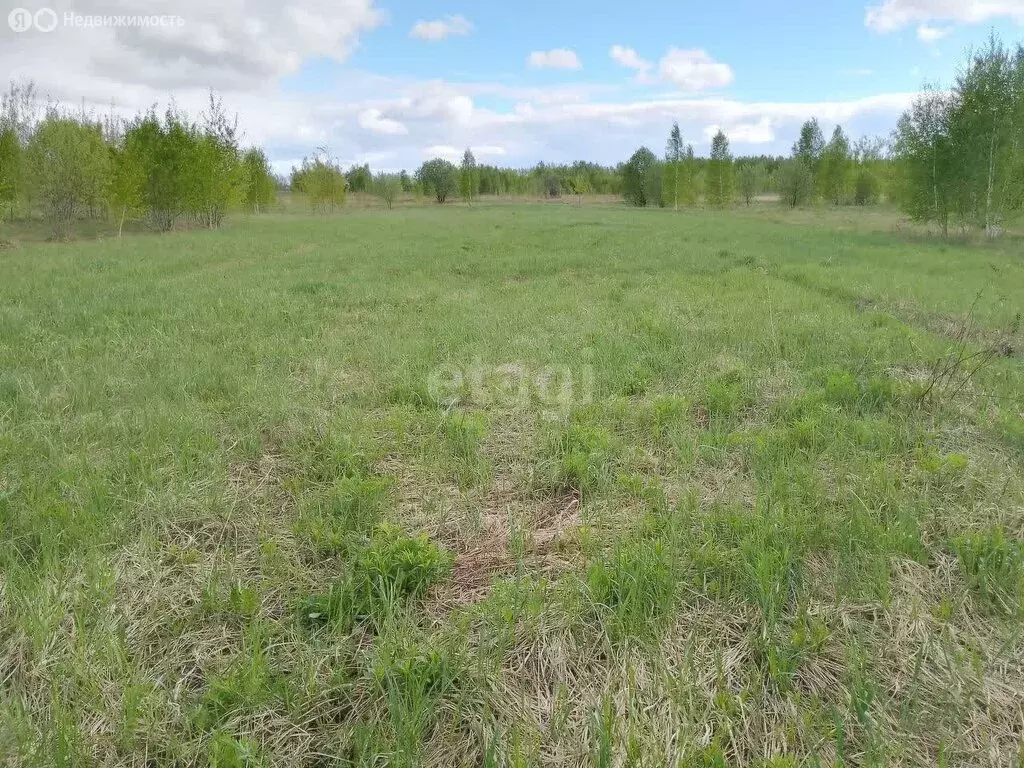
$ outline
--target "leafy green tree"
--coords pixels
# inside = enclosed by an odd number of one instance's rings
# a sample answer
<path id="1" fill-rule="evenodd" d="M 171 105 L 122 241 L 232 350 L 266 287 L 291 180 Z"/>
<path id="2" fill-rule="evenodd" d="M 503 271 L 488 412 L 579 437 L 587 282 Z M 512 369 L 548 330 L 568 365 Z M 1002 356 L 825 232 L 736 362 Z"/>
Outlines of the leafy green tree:
<path id="1" fill-rule="evenodd" d="M 351 166 L 345 174 L 348 190 L 355 193 L 370 192 L 373 184 L 373 177 L 368 164 Z"/>
<path id="2" fill-rule="evenodd" d="M 707 168 L 706 192 L 705 193 L 708 204 L 714 206 L 724 206 L 732 200 L 733 171 L 733 159 L 730 153 L 728 139 L 720 129 L 712 139 L 711 153 Z"/>
<path id="3" fill-rule="evenodd" d="M 119 216 L 118 237 L 121 237 L 125 220 L 129 215 L 133 217 L 145 211 L 146 170 L 145 158 L 139 155 L 139 142 L 130 142 L 124 139 L 119 147 L 112 147 L 111 155 L 110 203 Z"/>
<path id="4" fill-rule="evenodd" d="M 104 142 L 100 126 L 51 112 L 36 129 L 26 150 L 29 191 L 33 200 L 42 207 L 55 235 L 61 236 L 69 234 L 76 218 L 91 206 L 95 206 L 106 199 L 106 189 L 109 179 L 109 152 Z"/>
<path id="5" fill-rule="evenodd" d="M 993 34 L 987 46 L 971 54 L 950 92 L 928 87 L 901 118 L 894 137 L 893 150 L 898 171 L 897 197 L 901 208 L 915 220 L 936 222 L 947 233 L 951 217 L 963 225 L 983 228 L 990 237 L 1001 233 L 1005 215 L 1024 208 L 1024 46 L 1008 51 Z"/>
<path id="6" fill-rule="evenodd" d="M 1018 121 L 1024 114 L 1024 49 L 1018 48 L 1015 56 L 992 34 L 987 46 L 973 54 L 957 79 L 952 105 L 946 116 L 948 134 L 958 162 L 958 182 L 955 208 L 963 221 L 981 227 L 990 235 L 998 233 L 1008 202 L 1012 208 L 1015 188 L 1019 189 L 1022 180 L 1013 178 L 1024 144 L 1024 127 Z"/>
<path id="7" fill-rule="evenodd" d="M 898 164 L 903 188 L 900 193 L 901 207 L 915 221 L 935 221 L 947 233 L 957 185 L 957 159 L 949 133 L 949 114 L 953 104 L 949 95 L 935 90 L 926 90 L 900 118 L 894 136 L 893 150 Z"/>
<path id="8" fill-rule="evenodd" d="M 677 183 L 679 192 L 680 202 L 689 206 L 695 206 L 701 184 L 697 162 L 692 145 L 686 143 L 679 167 L 679 178 Z"/>
<path id="9" fill-rule="evenodd" d="M 443 204 L 451 194 L 455 193 L 458 182 L 458 169 L 450 162 L 441 158 L 425 161 L 416 172 L 416 178 L 427 193 L 432 195 L 439 204 Z"/>
<path id="10" fill-rule="evenodd" d="M 317 154 L 311 159 L 305 157 L 299 169 L 293 169 L 291 183 L 293 189 L 305 194 L 314 210 L 328 209 L 332 210 L 344 204 L 348 187 L 346 177 L 338 163 L 331 158 L 326 148 L 319 148 Z"/>
<path id="11" fill-rule="evenodd" d="M 817 174 L 819 164 L 824 153 L 826 144 L 817 118 L 811 118 L 802 125 L 799 137 L 792 150 L 792 156 L 807 164 L 813 175 Z"/>
<path id="12" fill-rule="evenodd" d="M 196 139 L 196 131 L 185 116 L 169 108 L 160 120 L 153 111 L 136 119 L 126 129 L 122 151 L 129 157 L 136 158 L 141 165 L 140 175 L 143 180 L 142 200 L 150 225 L 159 231 L 169 231 L 183 214 L 189 211 L 196 171 L 191 165 L 195 159 L 194 147 Z"/>
<path id="13" fill-rule="evenodd" d="M 38 122 L 39 110 L 39 96 L 32 81 L 17 82 L 11 81 L 8 91 L 0 96 L 0 130 L 12 129 L 21 147 L 26 147 L 35 131 Z"/>
<path id="14" fill-rule="evenodd" d="M 757 195 L 762 183 L 762 171 L 761 167 L 753 162 L 745 162 L 739 168 L 737 174 L 738 190 L 741 198 L 748 207 L 751 204 Z"/>
<path id="15" fill-rule="evenodd" d="M 187 174 L 188 192 L 187 196 L 188 210 L 196 221 L 211 229 L 219 227 L 227 210 L 235 201 L 241 186 L 241 168 L 238 161 L 237 151 L 234 147 L 223 145 L 214 135 L 202 134 L 191 138 L 188 155 Z"/>
<path id="16" fill-rule="evenodd" d="M 562 194 L 562 181 L 558 174 L 550 171 L 543 176 L 542 186 L 544 195 L 549 198 L 554 199 L 560 198 Z"/>
<path id="17" fill-rule="evenodd" d="M 578 206 L 582 206 L 582 197 L 590 192 L 590 185 L 589 178 L 584 174 L 577 174 L 570 179 L 570 187 L 572 191 L 577 197 Z"/>
<path id="18" fill-rule="evenodd" d="M 258 215 L 263 209 L 272 204 L 275 198 L 275 183 L 268 159 L 264 151 L 259 148 L 250 148 L 243 153 L 241 158 L 243 190 L 242 194 L 246 207 Z"/>
<path id="19" fill-rule="evenodd" d="M 0 204 L 9 206 L 9 219 L 14 220 L 16 204 L 22 191 L 22 149 L 16 132 L 13 127 L 5 127 L 0 130 Z"/>
<path id="20" fill-rule="evenodd" d="M 389 210 L 393 208 L 394 203 L 402 191 L 403 186 L 401 176 L 397 174 L 380 174 L 374 179 L 373 190 L 375 195 L 379 197 L 387 206 Z"/>
<path id="21" fill-rule="evenodd" d="M 851 151 L 854 181 L 854 202 L 858 205 L 866 205 L 876 203 L 887 190 L 890 200 L 897 200 L 898 196 L 891 182 L 886 191 L 886 181 L 891 180 L 894 163 L 886 156 L 890 143 L 885 139 L 878 137 L 862 137 L 853 143 Z"/>
<path id="22" fill-rule="evenodd" d="M 653 206 L 664 207 L 666 203 L 664 191 L 665 164 L 662 162 L 655 161 L 646 174 L 644 181 L 644 195 L 648 206 Z"/>
<path id="23" fill-rule="evenodd" d="M 811 171 L 807 163 L 798 157 L 794 157 L 780 165 L 777 173 L 778 187 L 781 202 L 794 208 L 807 203 L 811 198 L 813 193 L 814 181 Z"/>
<path id="24" fill-rule="evenodd" d="M 841 127 L 837 125 L 830 140 L 823 153 L 820 168 L 821 188 L 824 198 L 836 205 L 840 204 L 846 195 L 851 164 L 850 143 Z"/>
<path id="25" fill-rule="evenodd" d="M 623 173 L 623 196 L 626 201 L 638 207 L 643 207 L 655 202 L 647 197 L 650 192 L 650 176 L 657 163 L 655 156 L 647 147 L 640 147 L 633 154 L 624 166 Z"/>
<path id="26" fill-rule="evenodd" d="M 476 194 L 479 183 L 479 176 L 476 161 L 471 149 L 467 147 L 464 153 L 459 173 L 459 178 L 460 196 L 471 205 Z"/>
<path id="27" fill-rule="evenodd" d="M 240 165 L 237 137 L 237 117 L 229 118 L 220 99 L 210 92 L 208 111 L 204 113 L 202 126 L 190 126 L 185 147 L 187 159 L 184 170 L 185 182 L 187 186 L 186 201 L 188 211 L 196 221 L 211 229 L 219 227 L 228 208 L 236 202 L 243 185 L 243 170 Z"/>
<path id="28" fill-rule="evenodd" d="M 687 148 L 684 144 L 678 122 L 673 122 L 666 148 L 663 189 L 666 200 L 672 200 L 673 210 L 678 210 L 681 194 L 681 187 L 685 180 L 684 161 L 686 157 Z M 692 154 L 692 148 L 689 148 Z"/>

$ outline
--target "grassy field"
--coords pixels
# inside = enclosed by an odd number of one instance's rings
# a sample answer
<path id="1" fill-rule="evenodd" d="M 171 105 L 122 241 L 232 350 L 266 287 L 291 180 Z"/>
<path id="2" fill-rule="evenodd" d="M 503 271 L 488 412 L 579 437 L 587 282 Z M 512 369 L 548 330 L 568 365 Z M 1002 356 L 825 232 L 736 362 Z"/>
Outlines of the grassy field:
<path id="1" fill-rule="evenodd" d="M 504 205 L 347 212 L 330 218 L 281 215 L 237 222 L 225 229 L 64 244 L 26 244 L 0 251 L 0 753 L 10 766 L 439 766 L 1018 765 L 1024 734 L 1024 336 L 1019 327 L 1024 281 L 1023 243 L 945 243 L 903 231 L 887 213 L 760 209 L 720 213 L 629 210 L 618 206 Z"/>

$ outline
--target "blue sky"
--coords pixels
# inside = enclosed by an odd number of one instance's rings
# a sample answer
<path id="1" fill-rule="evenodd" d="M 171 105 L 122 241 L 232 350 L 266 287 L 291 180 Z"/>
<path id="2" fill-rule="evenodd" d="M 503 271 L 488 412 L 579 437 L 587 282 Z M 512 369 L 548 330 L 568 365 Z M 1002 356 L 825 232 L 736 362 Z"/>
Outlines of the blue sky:
<path id="1" fill-rule="evenodd" d="M 828 131 L 838 121 L 853 135 L 889 133 L 901 111 L 925 80 L 949 84 L 968 46 L 982 44 L 993 29 L 1009 44 L 1023 38 L 1024 0 L 851 0 L 829 3 L 724 0 L 718 3 L 664 2 L 457 2 L 453 0 L 246 0 L 216 6 L 207 0 L 51 2 L 48 7 L 80 14 L 173 13 L 182 23 L 171 28 L 63 29 L 0 34 L 0 67 L 36 81 L 54 100 L 128 113 L 171 98 L 190 111 L 199 111 L 209 88 L 216 88 L 239 116 L 248 141 L 264 145 L 281 171 L 322 146 L 343 163 L 368 162 L 376 169 L 413 168 L 432 155 L 455 156 L 471 145 L 481 161 L 516 166 L 586 159 L 613 164 L 644 143 L 660 153 L 673 118 L 699 154 L 707 153 L 709 136 L 720 126 L 731 137 L 734 153 L 787 153 L 802 120 L 816 115 Z M 17 4 L 35 11 L 46 3 L 21 0 Z"/>

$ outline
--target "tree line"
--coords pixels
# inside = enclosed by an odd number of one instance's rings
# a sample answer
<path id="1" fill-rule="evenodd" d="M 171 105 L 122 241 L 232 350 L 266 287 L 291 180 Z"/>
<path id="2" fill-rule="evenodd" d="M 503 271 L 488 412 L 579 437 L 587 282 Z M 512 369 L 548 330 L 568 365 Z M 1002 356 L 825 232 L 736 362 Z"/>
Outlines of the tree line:
<path id="1" fill-rule="evenodd" d="M 935 224 L 947 235 L 951 225 L 966 230 L 982 230 L 989 236 L 999 235 L 1008 216 L 1020 212 L 1024 201 L 1024 46 L 1008 49 L 993 34 L 984 48 L 971 53 L 951 89 L 927 88 L 901 117 L 893 136 L 893 153 L 899 172 L 902 209 L 914 220 Z"/>
<path id="2" fill-rule="evenodd" d="M 81 218 L 116 218 L 119 234 L 126 220 L 139 220 L 162 232 L 182 221 L 217 228 L 228 210 L 242 208 L 258 213 L 273 202 L 278 185 L 304 196 L 314 209 L 327 210 L 344 205 L 348 193 L 375 194 L 391 207 L 400 196 L 424 197 L 442 203 L 457 197 L 472 204 L 480 196 L 510 195 L 551 197 L 594 195 L 620 196 L 631 205 L 669 207 L 747 205 L 767 195 L 792 208 L 813 203 L 869 205 L 885 199 L 917 221 L 935 224 L 946 234 L 952 226 L 999 235 L 1006 219 L 1024 208 L 1024 47 L 1007 48 L 993 35 L 983 48 L 969 54 L 951 89 L 926 88 L 902 116 L 890 137 L 852 140 L 838 124 L 827 141 L 816 118 L 804 122 L 788 156 L 732 156 L 728 136 L 719 129 L 712 138 L 709 157 L 699 157 L 674 122 L 661 156 L 642 146 L 616 167 L 581 161 L 513 169 L 478 163 L 468 147 L 458 165 L 444 158 L 429 159 L 413 172 L 373 173 L 366 163 L 344 169 L 325 147 L 302 161 L 286 179 L 274 179 L 264 151 L 240 146 L 236 119 L 229 118 L 220 100 L 211 93 L 208 107 L 195 122 L 172 106 L 160 115 L 154 109 L 128 120 L 69 112 L 50 105 L 40 115 L 33 86 L 13 84 L 0 100 L 0 209 L 9 218 L 43 215 L 57 234 L 66 232 Z"/>
<path id="3" fill-rule="evenodd" d="M 157 231 L 170 231 L 180 220 L 211 228 L 219 227 L 228 209 L 243 207 L 257 214 L 274 200 L 275 183 L 266 154 L 259 148 L 241 148 L 236 119 L 228 116 L 221 100 L 211 93 L 207 110 L 195 121 L 172 106 L 160 115 L 154 109 L 126 120 L 113 115 L 99 118 L 84 111 L 77 113 L 51 105 L 41 110 L 33 84 L 13 84 L 0 99 L 0 206 L 11 220 L 41 215 L 57 237 L 68 234 L 80 219 L 116 219 L 119 235 L 127 219 L 141 221 Z"/>
<path id="4" fill-rule="evenodd" d="M 619 195 L 622 187 L 621 167 L 608 167 L 580 160 L 571 164 L 547 164 L 542 162 L 533 167 L 524 169 L 507 168 L 478 163 L 471 149 L 467 148 L 460 163 L 437 157 L 426 161 L 411 174 L 404 170 L 397 172 L 373 173 L 368 165 L 352 165 L 346 170 L 331 156 L 328 148 L 319 148 L 312 158 L 305 158 L 301 164 L 292 168 L 288 181 L 291 190 L 305 195 L 313 207 L 343 203 L 344 194 L 336 192 L 342 184 L 347 192 L 374 194 L 391 206 L 400 194 L 430 198 L 441 203 L 457 198 L 471 201 L 483 196 L 540 196 L 553 198 L 586 194 Z"/>
<path id="5" fill-rule="evenodd" d="M 719 130 L 712 140 L 710 158 L 695 158 L 692 146 L 683 142 L 677 123 L 671 127 L 663 159 L 644 146 L 635 151 L 623 168 L 623 198 L 634 205 L 673 207 L 695 204 L 699 198 L 712 207 L 739 201 L 749 204 L 761 194 L 772 194 L 791 208 L 821 200 L 833 205 L 850 204 L 867 205 L 885 198 L 915 221 L 937 225 L 946 236 L 954 225 L 962 231 L 983 231 L 992 238 L 1001 234 L 1005 221 L 1024 210 L 1024 46 L 1007 47 L 993 34 L 985 46 L 969 53 L 951 88 L 926 87 L 901 117 L 889 138 L 865 137 L 853 143 L 840 125 L 826 142 L 818 120 L 811 118 L 803 124 L 789 157 L 732 158 L 726 134 Z"/>
<path id="6" fill-rule="evenodd" d="M 877 202 L 891 182 L 893 164 L 888 158 L 888 141 L 876 138 L 864 138 L 852 143 L 840 125 L 836 127 L 830 140 L 826 143 L 818 119 L 812 118 L 804 123 L 789 157 L 757 156 L 733 157 L 727 135 L 719 129 L 711 140 L 710 155 L 706 158 L 696 157 L 692 144 L 684 142 L 677 122 L 672 124 L 663 158 L 659 158 L 648 147 L 639 147 L 622 167 L 622 195 L 627 202 L 637 206 L 681 207 L 694 205 L 701 201 L 710 206 L 723 206 L 737 202 L 749 205 L 761 196 L 772 195 L 791 208 L 821 200 L 835 205 L 850 204 L 866 205 Z"/>

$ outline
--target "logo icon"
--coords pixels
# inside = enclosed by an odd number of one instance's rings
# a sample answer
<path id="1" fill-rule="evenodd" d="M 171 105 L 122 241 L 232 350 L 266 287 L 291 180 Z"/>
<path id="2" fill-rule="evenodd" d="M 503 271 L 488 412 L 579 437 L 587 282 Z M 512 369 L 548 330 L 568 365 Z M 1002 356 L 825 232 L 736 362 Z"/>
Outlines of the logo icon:
<path id="1" fill-rule="evenodd" d="M 15 8 L 8 14 L 8 23 L 11 29 L 18 34 L 30 30 L 33 22 L 33 15 L 29 10 L 22 8 Z"/>
<path id="2" fill-rule="evenodd" d="M 42 8 L 35 13 L 33 20 L 35 27 L 42 32 L 50 32 L 54 30 L 58 24 L 58 18 L 56 12 L 49 8 Z"/>

